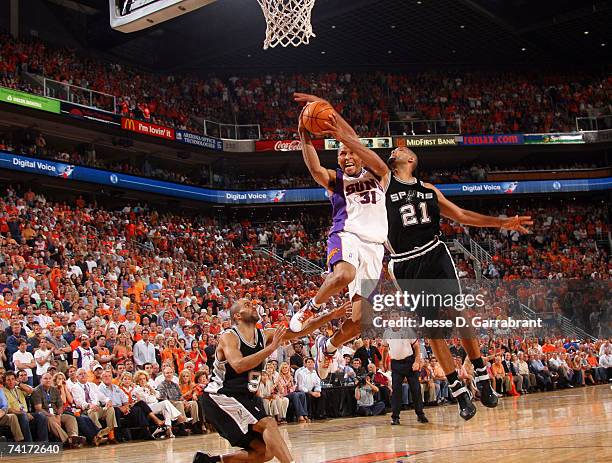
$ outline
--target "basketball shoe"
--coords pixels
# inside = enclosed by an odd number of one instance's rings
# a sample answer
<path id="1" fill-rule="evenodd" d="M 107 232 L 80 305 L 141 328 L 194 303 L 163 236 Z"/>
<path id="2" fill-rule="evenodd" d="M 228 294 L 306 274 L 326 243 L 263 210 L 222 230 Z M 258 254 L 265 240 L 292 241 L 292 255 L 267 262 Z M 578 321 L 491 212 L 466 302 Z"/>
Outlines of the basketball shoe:
<path id="1" fill-rule="evenodd" d="M 474 379 L 476 386 L 480 393 L 480 397 L 481 403 L 485 406 L 489 408 L 495 408 L 498 404 L 498 396 L 495 392 L 491 386 L 489 375 L 486 366 L 481 368 L 475 368 L 474 373 L 475 377 Z"/>
<path id="2" fill-rule="evenodd" d="M 296 332 L 302 331 L 303 327 L 307 321 L 315 315 L 320 310 L 320 306 L 316 306 L 313 299 L 312 299 L 293 315 L 290 321 L 289 327 L 291 331 Z"/>
<path id="3" fill-rule="evenodd" d="M 459 379 L 450 384 L 449 386 L 452 396 L 457 400 L 461 417 L 466 421 L 470 419 L 475 416 L 477 410 L 475 406 L 472 401 L 472 395 Z"/>

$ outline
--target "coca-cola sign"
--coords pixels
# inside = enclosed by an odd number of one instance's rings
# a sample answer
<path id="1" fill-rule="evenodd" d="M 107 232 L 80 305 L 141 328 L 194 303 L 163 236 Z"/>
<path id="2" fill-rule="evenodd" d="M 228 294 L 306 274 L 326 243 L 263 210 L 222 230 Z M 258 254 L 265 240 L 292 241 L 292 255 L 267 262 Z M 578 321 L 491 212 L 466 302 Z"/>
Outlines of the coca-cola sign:
<path id="1" fill-rule="evenodd" d="M 302 144 L 300 140 L 265 140 L 261 141 L 256 141 L 256 151 L 301 151 L 302 147 Z M 324 141 L 317 139 L 312 141 L 316 149 L 324 149 Z"/>

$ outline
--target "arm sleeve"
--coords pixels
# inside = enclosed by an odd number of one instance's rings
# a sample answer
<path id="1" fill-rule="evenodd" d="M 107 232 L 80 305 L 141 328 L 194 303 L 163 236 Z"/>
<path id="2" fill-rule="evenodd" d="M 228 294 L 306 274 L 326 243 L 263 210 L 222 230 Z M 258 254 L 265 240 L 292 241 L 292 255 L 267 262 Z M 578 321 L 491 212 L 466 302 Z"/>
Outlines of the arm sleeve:
<path id="1" fill-rule="evenodd" d="M 321 392 L 321 380 L 319 376 L 318 375 L 314 375 L 314 386 L 313 391 L 317 392 Z"/>

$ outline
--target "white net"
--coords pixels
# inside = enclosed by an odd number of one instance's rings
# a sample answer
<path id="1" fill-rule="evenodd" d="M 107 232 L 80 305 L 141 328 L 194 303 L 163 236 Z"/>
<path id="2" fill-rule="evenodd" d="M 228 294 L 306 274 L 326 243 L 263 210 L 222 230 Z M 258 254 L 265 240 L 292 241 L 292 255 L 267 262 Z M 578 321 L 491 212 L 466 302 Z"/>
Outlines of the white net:
<path id="1" fill-rule="evenodd" d="M 316 0 L 257 0 L 261 7 L 265 17 L 267 25 L 266 32 L 266 36 L 263 49 L 272 48 L 278 45 L 285 47 L 292 45 L 297 47 L 302 44 L 308 44 L 311 37 L 316 37 L 312 30 L 311 19 L 311 12 Z"/>

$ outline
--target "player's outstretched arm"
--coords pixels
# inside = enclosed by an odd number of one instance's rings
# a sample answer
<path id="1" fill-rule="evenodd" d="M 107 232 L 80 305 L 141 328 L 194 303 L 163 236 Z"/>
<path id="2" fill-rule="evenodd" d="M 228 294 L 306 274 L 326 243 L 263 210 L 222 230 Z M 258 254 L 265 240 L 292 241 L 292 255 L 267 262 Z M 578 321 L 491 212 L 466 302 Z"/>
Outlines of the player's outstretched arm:
<path id="1" fill-rule="evenodd" d="M 332 136 L 343 144 L 354 154 L 359 157 L 362 161 L 372 172 L 381 177 L 386 176 L 390 171 L 385 162 L 373 151 L 363 145 L 355 132 L 345 120 L 337 112 L 330 117 L 330 121 L 326 123 L 329 129 L 323 133 Z"/>
<path id="2" fill-rule="evenodd" d="M 224 333 L 221 337 L 218 348 L 221 348 L 224 356 L 233 369 L 239 374 L 255 368 L 262 363 L 283 343 L 283 337 L 287 329 L 283 326 L 273 330 L 273 335 L 266 337 L 266 346 L 260 351 L 254 354 L 244 357 L 240 351 L 239 346 L 239 342 L 237 336 L 229 332 Z"/>
<path id="3" fill-rule="evenodd" d="M 328 190 L 332 190 L 335 177 L 335 172 L 332 170 L 324 168 L 321 164 L 316 150 L 306 129 L 301 124 L 301 113 L 299 119 L 298 131 L 302 145 L 302 150 L 304 161 L 309 171 L 316 182 L 320 185 Z"/>
<path id="4" fill-rule="evenodd" d="M 529 231 L 525 226 L 534 224 L 530 216 L 517 216 L 506 218 L 494 217 L 481 214 L 468 210 L 463 209 L 450 201 L 434 186 L 430 184 L 424 184 L 429 188 L 433 188 L 436 192 L 441 214 L 446 217 L 458 223 L 471 226 L 480 227 L 486 227 L 499 228 L 518 231 L 520 233 L 529 233 Z"/>

